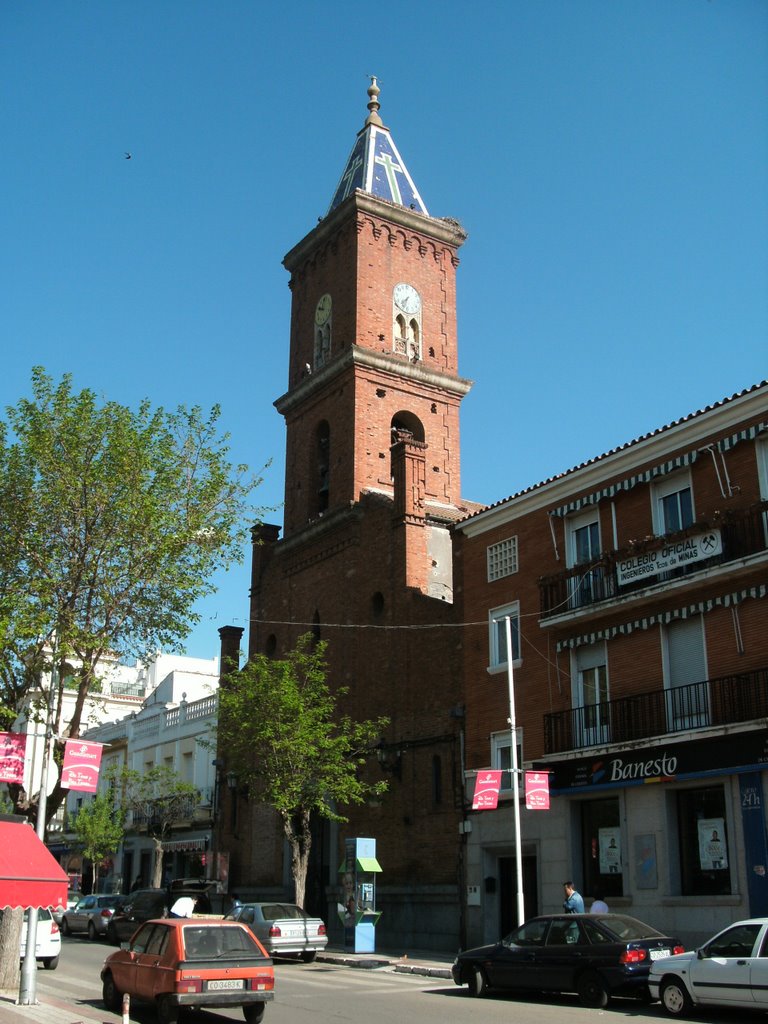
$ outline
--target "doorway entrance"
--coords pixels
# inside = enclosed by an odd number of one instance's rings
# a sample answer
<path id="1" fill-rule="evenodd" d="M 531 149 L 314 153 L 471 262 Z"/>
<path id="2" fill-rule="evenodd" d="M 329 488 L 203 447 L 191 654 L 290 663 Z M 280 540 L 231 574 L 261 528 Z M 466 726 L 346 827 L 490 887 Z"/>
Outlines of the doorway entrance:
<path id="1" fill-rule="evenodd" d="M 499 938 L 506 935 L 520 924 L 517 919 L 517 890 L 516 863 L 514 857 L 504 857 L 498 859 L 499 884 L 500 924 Z M 522 865 L 523 887 L 523 901 L 525 920 L 529 919 L 538 913 L 538 882 L 536 857 L 532 855 L 523 855 Z"/>

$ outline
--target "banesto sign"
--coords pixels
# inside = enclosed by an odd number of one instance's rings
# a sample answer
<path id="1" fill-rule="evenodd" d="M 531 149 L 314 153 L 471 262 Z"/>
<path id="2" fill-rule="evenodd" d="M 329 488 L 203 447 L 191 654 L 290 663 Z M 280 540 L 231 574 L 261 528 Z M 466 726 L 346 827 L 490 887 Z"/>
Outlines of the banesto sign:
<path id="1" fill-rule="evenodd" d="M 536 765 L 537 771 L 550 770 L 551 791 L 560 793 L 599 788 L 629 786 L 730 772 L 736 769 L 757 768 L 764 769 L 768 764 L 768 730 L 758 729 L 704 739 L 683 741 L 642 749 L 632 749 L 575 760 L 554 761 Z"/>
<path id="2" fill-rule="evenodd" d="M 621 586 L 677 568 L 683 565 L 708 559 L 722 554 L 722 540 L 719 528 L 702 533 L 693 535 L 667 544 L 657 549 L 619 560 L 616 564 L 617 582 Z"/>

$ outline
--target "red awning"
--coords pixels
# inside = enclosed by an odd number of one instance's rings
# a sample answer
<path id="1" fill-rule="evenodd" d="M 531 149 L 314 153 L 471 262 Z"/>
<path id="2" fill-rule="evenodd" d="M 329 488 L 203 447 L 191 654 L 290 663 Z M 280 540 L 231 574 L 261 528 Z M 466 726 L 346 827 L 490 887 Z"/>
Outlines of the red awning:
<path id="1" fill-rule="evenodd" d="M 49 907 L 66 906 L 68 886 L 68 876 L 29 824 L 0 821 L 0 907 Z"/>

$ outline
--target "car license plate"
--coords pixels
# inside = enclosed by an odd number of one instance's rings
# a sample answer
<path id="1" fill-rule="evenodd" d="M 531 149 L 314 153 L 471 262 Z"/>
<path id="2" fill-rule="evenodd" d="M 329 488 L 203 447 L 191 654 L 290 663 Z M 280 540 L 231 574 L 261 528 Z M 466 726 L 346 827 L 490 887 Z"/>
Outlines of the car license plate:
<path id="1" fill-rule="evenodd" d="M 214 990 L 220 991 L 223 990 L 239 990 L 244 987 L 244 983 L 242 979 L 222 979 L 218 980 L 208 980 L 207 987 L 209 991 Z"/>
<path id="2" fill-rule="evenodd" d="M 666 957 L 670 955 L 670 949 L 650 949 L 650 959 L 653 961 Z"/>

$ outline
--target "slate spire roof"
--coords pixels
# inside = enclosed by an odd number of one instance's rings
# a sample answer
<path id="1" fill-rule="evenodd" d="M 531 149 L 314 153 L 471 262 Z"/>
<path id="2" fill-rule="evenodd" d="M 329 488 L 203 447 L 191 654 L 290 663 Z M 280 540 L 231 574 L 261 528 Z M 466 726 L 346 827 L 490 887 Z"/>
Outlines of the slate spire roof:
<path id="1" fill-rule="evenodd" d="M 378 112 L 380 108 L 378 98 L 380 91 L 376 78 L 372 76 L 368 92 L 369 99 L 368 106 L 369 114 L 352 150 L 330 205 L 328 214 L 341 204 L 354 190 L 359 189 L 383 199 L 428 215 L 425 205 L 396 147 L 389 130 L 382 122 Z"/>

